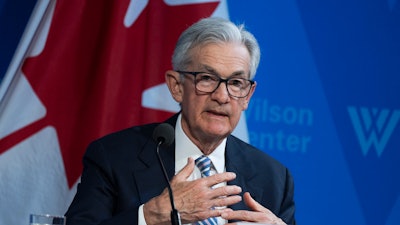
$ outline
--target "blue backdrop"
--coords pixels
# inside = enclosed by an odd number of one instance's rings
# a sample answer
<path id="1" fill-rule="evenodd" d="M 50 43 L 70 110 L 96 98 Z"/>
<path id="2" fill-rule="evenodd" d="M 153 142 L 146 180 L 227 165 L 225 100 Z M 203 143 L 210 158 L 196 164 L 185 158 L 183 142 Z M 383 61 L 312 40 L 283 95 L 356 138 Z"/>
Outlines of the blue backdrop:
<path id="1" fill-rule="evenodd" d="M 259 39 L 263 53 L 260 68 L 256 77 L 258 85 L 255 95 L 247 112 L 247 116 L 251 143 L 271 154 L 287 165 L 293 173 L 296 183 L 297 218 L 300 224 L 400 224 L 400 177 L 396 171 L 400 171 L 400 61 L 400 0 L 330 0 L 320 1 L 306 0 L 298 1 L 280 0 L 278 1 L 260 1 L 244 4 L 237 1 L 229 1 L 231 20 L 238 22 L 245 22 Z"/>
<path id="2" fill-rule="evenodd" d="M 256 92 L 246 113 L 251 143 L 272 155 L 289 167 L 293 174 L 296 184 L 297 219 L 299 224 L 363 224 L 374 225 L 379 224 L 394 225 L 400 222 L 400 177 L 396 171 L 400 171 L 400 80 L 400 0 L 328 0 L 322 1 L 304 0 L 300 1 L 286 0 L 255 1 L 228 1 L 231 20 L 239 23 L 244 22 L 259 40 L 262 50 L 261 64 L 256 77 L 258 84 Z M 33 4 L 27 1 L 12 1 L 0 0 L 0 77 L 2 77 L 12 56 Z"/>

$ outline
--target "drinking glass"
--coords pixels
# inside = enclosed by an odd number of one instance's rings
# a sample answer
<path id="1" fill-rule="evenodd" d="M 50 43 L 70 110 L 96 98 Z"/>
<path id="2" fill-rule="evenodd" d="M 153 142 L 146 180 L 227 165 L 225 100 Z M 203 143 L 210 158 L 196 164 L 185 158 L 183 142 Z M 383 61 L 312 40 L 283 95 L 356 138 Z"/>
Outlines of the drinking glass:
<path id="1" fill-rule="evenodd" d="M 37 214 L 31 214 L 30 217 L 30 225 L 65 225 L 66 223 L 66 217 L 62 216 L 51 215 L 45 214 L 41 215 Z"/>

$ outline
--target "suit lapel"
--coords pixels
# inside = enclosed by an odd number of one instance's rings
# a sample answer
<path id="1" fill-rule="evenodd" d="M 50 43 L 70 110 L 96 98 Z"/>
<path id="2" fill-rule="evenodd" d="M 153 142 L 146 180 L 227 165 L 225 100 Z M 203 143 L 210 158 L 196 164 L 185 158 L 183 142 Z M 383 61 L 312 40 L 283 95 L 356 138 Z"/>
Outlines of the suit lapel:
<path id="1" fill-rule="evenodd" d="M 159 195 L 167 186 L 167 182 L 165 178 L 160 164 L 157 157 L 156 149 L 157 145 L 152 139 L 152 133 L 155 127 L 156 126 L 152 126 L 143 131 L 143 133 L 148 134 L 148 140 L 146 144 L 142 147 L 141 151 L 138 156 L 138 161 L 137 165 L 134 165 L 133 177 L 137 186 L 140 202 L 144 203 L 146 202 L 155 196 Z M 175 140 L 170 146 L 166 147 L 160 147 L 159 152 L 169 178 L 171 180 L 174 175 L 175 167 L 175 156 L 174 152 L 175 146 Z M 165 122 L 169 123 L 173 126 L 175 126 L 177 115 Z"/>
<path id="2" fill-rule="evenodd" d="M 236 185 L 242 187 L 242 196 L 245 192 L 249 192 L 253 198 L 259 201 L 262 197 L 262 189 L 257 187 L 257 184 L 252 181 L 254 177 L 258 172 L 254 166 L 250 158 L 246 153 L 246 149 L 243 148 L 243 144 L 233 137 L 229 135 L 227 142 L 225 157 L 226 163 L 226 169 L 227 171 L 236 173 L 236 179 L 228 183 L 228 185 Z M 243 200 L 238 203 L 229 207 L 235 210 L 244 209 L 248 209 Z"/>

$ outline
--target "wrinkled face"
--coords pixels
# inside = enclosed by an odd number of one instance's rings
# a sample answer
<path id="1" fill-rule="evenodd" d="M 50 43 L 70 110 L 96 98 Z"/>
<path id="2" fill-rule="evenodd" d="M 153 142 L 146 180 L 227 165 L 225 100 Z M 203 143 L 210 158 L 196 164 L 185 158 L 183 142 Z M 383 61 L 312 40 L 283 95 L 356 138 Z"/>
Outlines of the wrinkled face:
<path id="1" fill-rule="evenodd" d="M 178 84 L 175 93 L 171 91 L 175 100 L 181 103 L 182 113 L 182 125 L 185 132 L 190 138 L 202 142 L 210 142 L 223 139 L 231 133 L 238 123 L 243 110 L 247 109 L 248 103 L 255 88 L 255 83 L 251 88 L 249 95 L 243 98 L 237 98 L 229 96 L 225 83 L 221 83 L 219 87 L 212 93 L 200 93 L 195 89 L 194 76 L 189 75 L 184 77 L 184 81 Z M 205 72 L 217 75 L 224 79 L 233 77 L 238 78 L 249 78 L 249 68 L 250 56 L 245 46 L 235 43 L 226 43 L 222 44 L 210 44 L 192 49 L 192 64 L 187 67 L 184 71 L 197 72 Z M 168 72 L 176 78 L 180 77 L 178 72 L 173 71 Z"/>

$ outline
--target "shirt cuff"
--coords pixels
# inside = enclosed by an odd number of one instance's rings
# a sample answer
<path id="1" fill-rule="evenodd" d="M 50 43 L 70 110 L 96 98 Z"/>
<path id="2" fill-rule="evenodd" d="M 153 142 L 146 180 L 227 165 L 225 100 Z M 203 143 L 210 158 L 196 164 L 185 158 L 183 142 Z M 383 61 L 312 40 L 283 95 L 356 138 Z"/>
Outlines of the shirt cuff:
<path id="1" fill-rule="evenodd" d="M 138 225 L 147 225 L 144 217 L 143 206 L 142 204 L 139 208 L 138 213 Z"/>

